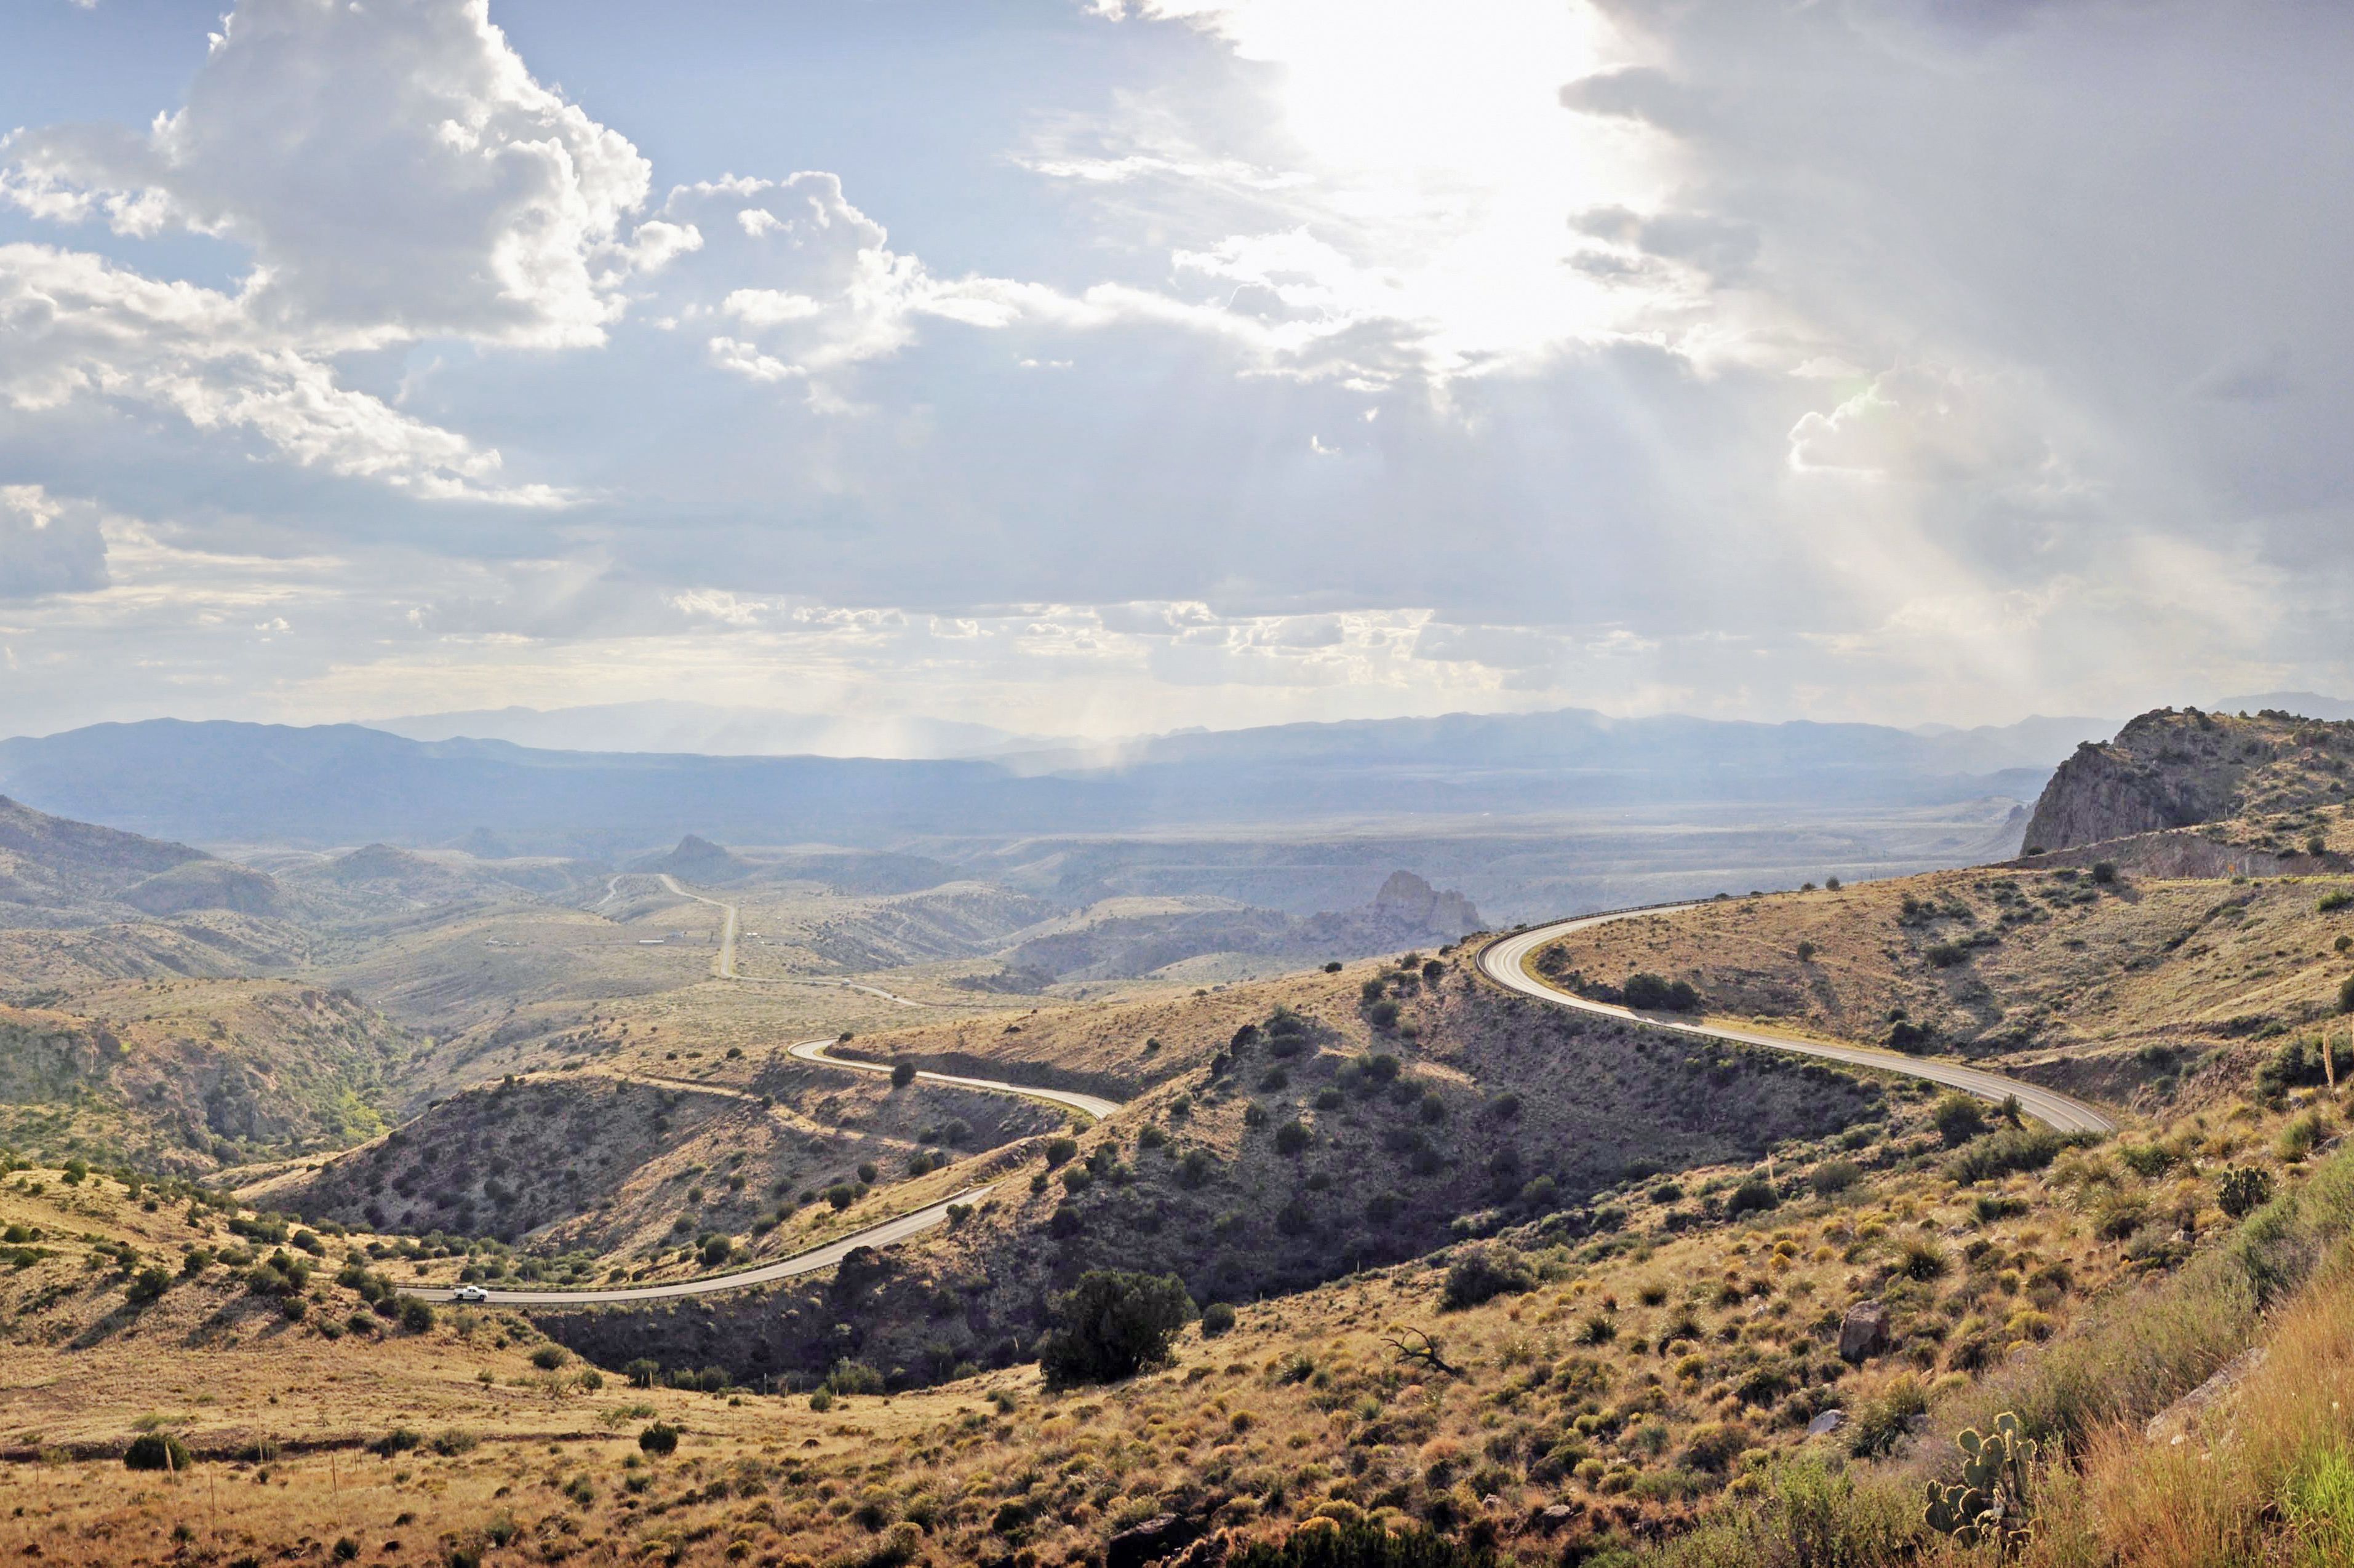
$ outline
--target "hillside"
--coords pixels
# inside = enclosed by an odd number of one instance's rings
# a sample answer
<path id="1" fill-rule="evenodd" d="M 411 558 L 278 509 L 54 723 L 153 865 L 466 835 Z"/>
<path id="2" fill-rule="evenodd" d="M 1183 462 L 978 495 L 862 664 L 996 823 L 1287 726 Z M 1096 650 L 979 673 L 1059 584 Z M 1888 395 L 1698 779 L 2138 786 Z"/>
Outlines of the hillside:
<path id="1" fill-rule="evenodd" d="M 1177 1273 L 1201 1300 L 1245 1301 L 1310 1287 L 1351 1270 L 1409 1257 L 1508 1224 L 1553 1219 L 1565 1237 L 1584 1234 L 1595 1193 L 1635 1177 L 1763 1156 L 1770 1150 L 1825 1139 L 1881 1113 L 1879 1090 L 1843 1075 L 1770 1054 L 1697 1052 L 1501 999 L 1458 967 L 1434 959 L 1432 971 L 1370 969 L 1229 989 L 1208 1005 L 1102 1006 L 1027 1015 L 1018 1025 L 909 1032 L 855 1043 L 866 1054 L 1139 1098 L 1061 1155 L 1033 1143 L 979 1164 L 1001 1188 L 967 1223 L 882 1255 L 859 1270 L 857 1287 L 799 1282 L 699 1305 L 692 1315 L 605 1309 L 546 1320 L 552 1333 L 600 1359 L 631 1343 L 667 1360 L 717 1361 L 737 1375 L 823 1372 L 850 1343 L 867 1361 L 922 1383 L 963 1360 L 998 1365 L 1029 1352 L 1053 1292 L 1093 1266 Z M 1377 1023 L 1363 993 L 1375 979 L 1398 998 L 1394 1023 Z M 949 1317 L 922 1305 L 948 1279 L 963 1304 Z"/>
<path id="2" fill-rule="evenodd" d="M 162 916 L 211 908 L 257 915 L 275 912 L 278 890 L 269 876 L 211 858 L 192 848 L 86 822 L 51 816 L 0 796 L 0 926 L 58 926 L 113 917 L 135 911 Z"/>
<path id="3" fill-rule="evenodd" d="M 70 1156 L 185 1175 L 301 1148 L 346 1144 L 381 1130 L 391 1086 L 414 1048 L 414 1042 L 355 996 L 284 980 L 172 977 L 89 985 L 47 1005 L 0 1006 L 0 1145 L 58 1160 Z"/>
<path id="4" fill-rule="evenodd" d="M 2028 853 L 2049 852 L 2223 819 L 2269 815 L 2346 802 L 2354 755 L 2354 721 L 2328 723 L 2271 709 L 2249 716 L 2160 708 L 2131 720 L 2110 742 L 2084 744 L 2052 775 L 2031 818 L 2024 840 Z"/>
<path id="5" fill-rule="evenodd" d="M 598 1255 L 637 1279 L 670 1277 L 703 1267 L 697 1251 L 712 1234 L 740 1238 L 741 1261 L 758 1261 L 795 1249 L 812 1221 L 852 1227 L 907 1207 L 907 1180 L 941 1167 L 1060 1127 L 1058 1113 L 1009 1097 L 932 1088 L 914 1095 L 777 1058 L 758 1069 L 757 1092 L 695 1080 L 674 1065 L 670 1075 L 590 1071 L 509 1081 L 451 1097 L 372 1145 L 241 1192 L 248 1200 L 315 1218 L 411 1234 L 442 1232 Z M 838 1184 L 856 1189 L 839 1211 L 820 1198 Z"/>
<path id="6" fill-rule="evenodd" d="M 2041 869 L 2042 859 L 1765 898 L 1716 901 L 1677 913 L 1591 927 L 1547 948 L 1538 969 L 1575 990 L 1618 985 L 1638 971 L 1689 981 L 1712 1013 L 1786 1022 L 1826 1035 L 2012 1061 L 2020 1071 L 2116 1099 L 2177 1083 L 2206 1059 L 2245 1063 L 2282 1034 L 2324 1022 L 2338 1012 L 2354 950 L 2354 821 L 2343 807 L 2296 819 L 2327 847 L 2296 857 L 2312 874 L 2270 877 L 2144 876 L 2127 867 L 2183 859 L 2170 834 L 2104 844 L 2118 870 Z M 2213 824 L 2200 842 L 2274 834 L 2263 819 Z"/>

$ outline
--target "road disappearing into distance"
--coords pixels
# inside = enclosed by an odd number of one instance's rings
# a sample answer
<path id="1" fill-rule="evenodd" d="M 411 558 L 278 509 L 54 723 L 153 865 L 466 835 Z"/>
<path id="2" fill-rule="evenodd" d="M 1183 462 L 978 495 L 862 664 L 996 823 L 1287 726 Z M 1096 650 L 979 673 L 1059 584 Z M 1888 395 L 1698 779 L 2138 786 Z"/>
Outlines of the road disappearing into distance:
<path id="1" fill-rule="evenodd" d="M 1616 920 L 1673 913 L 1697 906 L 1689 904 L 1573 917 L 1492 938 L 1478 954 L 1479 968 L 1489 979 L 1516 992 L 1557 1006 L 1686 1034 L 1763 1047 L 1912 1076 L 1946 1086 L 1996 1103 L 2015 1097 L 2022 1112 L 2062 1132 L 2115 1133 L 2118 1123 L 2099 1109 L 2053 1090 L 1977 1068 L 1866 1045 L 1840 1044 L 1666 1018 L 1584 998 L 1551 986 L 1528 969 L 1528 959 L 1541 948 L 1575 931 Z"/>

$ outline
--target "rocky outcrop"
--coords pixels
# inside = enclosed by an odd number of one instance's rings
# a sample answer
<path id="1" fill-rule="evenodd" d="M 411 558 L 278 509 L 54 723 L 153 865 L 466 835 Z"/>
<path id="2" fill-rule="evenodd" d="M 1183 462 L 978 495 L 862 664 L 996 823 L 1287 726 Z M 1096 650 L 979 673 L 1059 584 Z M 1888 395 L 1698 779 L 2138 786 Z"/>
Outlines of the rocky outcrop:
<path id="1" fill-rule="evenodd" d="M 1303 922 L 1293 945 L 1303 948 L 1331 948 L 1354 953 L 1375 951 L 1392 946 L 1448 941 L 1484 928 L 1484 921 L 1474 905 L 1458 891 L 1439 891 L 1412 871 L 1397 870 L 1389 876 L 1368 906 L 1344 913 L 1317 915 Z"/>
<path id="2" fill-rule="evenodd" d="M 2159 708 L 2131 720 L 2111 742 L 2084 744 L 2055 773 L 2043 790 L 2023 836 L 2028 853 L 2048 853 L 2249 814 L 2280 812 L 2346 801 L 2354 755 L 2354 723 L 2326 723 L 2271 710 L 2248 717 Z"/>
<path id="3" fill-rule="evenodd" d="M 749 874 L 757 867 L 724 847 L 695 834 L 687 834 L 668 854 L 632 863 L 632 871 L 671 874 L 693 883 L 712 884 L 730 882 Z"/>
<path id="4" fill-rule="evenodd" d="M 1882 1301 L 1874 1299 L 1857 1303 L 1847 1311 L 1840 1325 L 1837 1352 L 1846 1361 L 1856 1363 L 1884 1351 L 1890 1343 L 1889 1311 Z"/>

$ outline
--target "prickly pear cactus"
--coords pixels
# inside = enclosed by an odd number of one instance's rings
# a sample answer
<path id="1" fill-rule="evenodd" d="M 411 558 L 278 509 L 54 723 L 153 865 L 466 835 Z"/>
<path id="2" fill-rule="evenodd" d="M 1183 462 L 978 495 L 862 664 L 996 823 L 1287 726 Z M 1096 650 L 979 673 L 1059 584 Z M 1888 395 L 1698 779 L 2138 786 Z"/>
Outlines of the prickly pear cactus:
<path id="1" fill-rule="evenodd" d="M 2025 1437 L 2016 1414 L 2006 1412 L 1997 1418 L 1989 1434 L 1967 1428 L 1956 1439 L 1965 1457 L 1961 1479 L 1951 1484 L 1928 1481 L 1925 1520 L 1930 1528 L 1966 1545 L 1992 1542 L 2007 1552 L 2025 1546 L 2029 1537 L 2029 1487 L 2038 1445 Z"/>

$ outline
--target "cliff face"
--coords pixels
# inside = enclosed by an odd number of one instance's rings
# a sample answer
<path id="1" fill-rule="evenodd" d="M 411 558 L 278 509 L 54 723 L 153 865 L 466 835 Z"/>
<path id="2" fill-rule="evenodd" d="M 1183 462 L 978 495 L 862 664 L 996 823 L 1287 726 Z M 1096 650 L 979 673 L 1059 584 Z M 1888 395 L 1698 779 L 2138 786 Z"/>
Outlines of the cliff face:
<path id="1" fill-rule="evenodd" d="M 2082 745 L 2058 769 L 2041 794 L 2024 836 L 2028 853 L 2047 852 L 2232 817 L 2345 803 L 2354 747 L 2354 722 L 2323 723 L 2272 710 L 2249 717 L 2159 708 L 2131 720 L 2111 742 Z"/>

